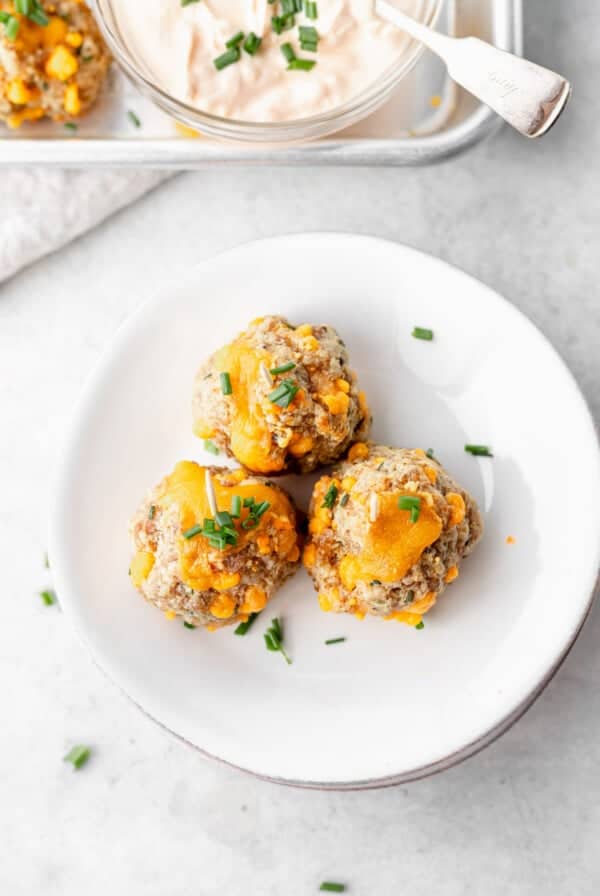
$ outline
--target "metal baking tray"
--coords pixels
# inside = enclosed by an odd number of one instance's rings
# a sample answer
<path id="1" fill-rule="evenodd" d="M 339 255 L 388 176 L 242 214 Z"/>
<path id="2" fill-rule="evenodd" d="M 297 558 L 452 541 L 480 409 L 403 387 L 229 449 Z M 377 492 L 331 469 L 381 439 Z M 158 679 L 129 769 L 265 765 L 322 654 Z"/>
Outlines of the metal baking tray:
<path id="1" fill-rule="evenodd" d="M 403 80 L 392 98 L 372 116 L 331 138 L 289 148 L 245 147 L 182 135 L 173 121 L 144 98 L 114 66 L 102 99 L 73 134 L 60 125 L 47 122 L 25 125 L 17 131 L 3 133 L 0 142 L 0 165 L 72 167 L 136 167 L 190 169 L 219 164 L 400 166 L 431 163 L 465 150 L 495 130 L 500 122 L 494 114 L 451 82 L 442 64 L 427 50 L 410 74 Z M 518 53 L 522 52 L 522 0 L 447 0 L 438 28 L 456 36 L 477 35 L 508 51 Z M 137 128 L 131 119 L 129 112 L 134 112 L 142 125 Z"/>

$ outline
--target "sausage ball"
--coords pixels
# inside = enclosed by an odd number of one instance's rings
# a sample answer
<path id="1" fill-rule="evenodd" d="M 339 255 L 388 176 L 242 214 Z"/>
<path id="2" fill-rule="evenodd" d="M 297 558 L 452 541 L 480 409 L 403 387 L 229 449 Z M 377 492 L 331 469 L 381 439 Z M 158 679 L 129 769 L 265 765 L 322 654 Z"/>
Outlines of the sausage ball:
<path id="1" fill-rule="evenodd" d="M 16 14 L 14 3 L 7 0 L 0 0 L 0 12 L 4 13 L 0 27 L 0 117 L 10 128 L 17 128 L 25 121 L 31 121 L 46 117 L 59 121 L 76 118 L 85 113 L 95 101 L 103 84 L 110 61 L 110 55 L 89 8 L 82 0 L 58 0 L 54 2 L 30 0 L 28 15 Z"/>
<path id="2" fill-rule="evenodd" d="M 470 553 L 482 535 L 483 524 L 476 502 L 448 474 L 438 462 L 421 450 L 398 449 L 376 445 L 357 444 L 351 448 L 347 459 L 331 475 L 323 476 L 315 485 L 310 507 L 309 540 L 304 551 L 304 562 L 313 580 L 322 610 L 351 613 L 361 618 L 368 614 L 416 625 L 421 625 L 423 615 L 433 606 L 446 585 L 457 579 L 462 559 Z"/>
<path id="3" fill-rule="evenodd" d="M 332 327 L 305 324 L 295 327 L 282 317 L 269 316 L 256 320 L 231 343 L 218 351 L 203 365 L 196 378 L 193 401 L 194 431 L 199 437 L 212 439 L 248 469 L 262 473 L 276 473 L 289 470 L 306 472 L 339 459 L 352 442 L 366 439 L 371 420 L 364 395 L 358 388 L 355 375 L 349 368 L 345 345 Z"/>
<path id="4" fill-rule="evenodd" d="M 246 621 L 250 614 L 260 612 L 278 588 L 298 567 L 300 554 L 296 515 L 292 501 L 281 488 L 246 471 L 215 467 L 204 468 L 193 462 L 183 461 L 147 496 L 130 524 L 135 551 L 130 568 L 131 581 L 145 598 L 172 619 L 179 616 L 189 625 L 201 625 L 211 629 Z"/>

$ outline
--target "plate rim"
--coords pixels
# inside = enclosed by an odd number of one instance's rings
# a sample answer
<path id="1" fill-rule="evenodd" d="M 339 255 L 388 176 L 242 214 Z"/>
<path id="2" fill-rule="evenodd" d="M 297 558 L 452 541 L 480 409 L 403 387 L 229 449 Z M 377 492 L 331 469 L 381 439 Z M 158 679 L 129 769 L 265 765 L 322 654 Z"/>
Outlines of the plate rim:
<path id="1" fill-rule="evenodd" d="M 519 721 L 551 682 L 575 644 L 589 616 L 600 585 L 600 541 L 595 566 L 584 592 L 587 596 L 576 625 L 570 632 L 553 662 L 518 704 L 480 736 L 440 759 L 394 774 L 346 781 L 342 780 L 326 781 L 272 776 L 233 762 L 210 752 L 175 731 L 140 704 L 111 673 L 95 652 L 68 601 L 64 611 L 78 638 L 95 665 L 116 688 L 145 716 L 173 737 L 206 758 L 264 781 L 297 788 L 327 791 L 356 791 L 386 788 L 425 778 L 454 767 L 489 746 Z M 587 418 L 600 477 L 600 441 L 598 429 L 586 398 L 573 373 L 553 344 L 527 315 L 499 292 L 462 268 L 431 253 L 392 239 L 349 231 L 327 230 L 299 230 L 244 241 L 208 255 L 196 264 L 186 268 L 175 281 L 168 281 L 173 289 L 178 291 L 195 282 L 200 272 L 224 256 L 265 244 L 307 239 L 318 243 L 322 241 L 352 241 L 366 245 L 370 244 L 420 257 L 425 264 L 458 273 L 494 296 L 510 314 L 528 327 L 531 334 L 548 349 L 566 377 L 574 398 L 578 400 L 583 419 Z M 59 595 L 72 592 L 54 561 L 62 552 L 59 536 L 61 513 L 71 469 L 69 461 L 86 409 L 110 357 L 149 309 L 166 303 L 167 281 L 161 282 L 151 295 L 121 321 L 86 375 L 59 448 L 51 496 L 48 531 L 48 554 L 56 590 Z"/>

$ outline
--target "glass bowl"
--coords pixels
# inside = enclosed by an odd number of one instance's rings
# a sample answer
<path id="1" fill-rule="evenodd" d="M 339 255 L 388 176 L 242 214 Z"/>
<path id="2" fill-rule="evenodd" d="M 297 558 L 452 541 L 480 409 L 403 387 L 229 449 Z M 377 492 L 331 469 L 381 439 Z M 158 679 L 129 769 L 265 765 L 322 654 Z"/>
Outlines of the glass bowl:
<path id="1" fill-rule="evenodd" d="M 181 123 L 219 141 L 233 141 L 238 143 L 287 146 L 321 138 L 352 125 L 371 114 L 387 100 L 400 82 L 413 68 L 425 48 L 412 39 L 397 61 L 363 91 L 344 104 L 314 116 L 280 122 L 254 122 L 224 118 L 207 113 L 172 96 L 156 84 L 129 50 L 119 30 L 114 10 L 120 0 L 92 0 L 92 5 L 99 25 L 114 57 L 128 78 L 158 107 Z M 421 0 L 418 20 L 429 26 L 434 26 L 447 0 Z"/>

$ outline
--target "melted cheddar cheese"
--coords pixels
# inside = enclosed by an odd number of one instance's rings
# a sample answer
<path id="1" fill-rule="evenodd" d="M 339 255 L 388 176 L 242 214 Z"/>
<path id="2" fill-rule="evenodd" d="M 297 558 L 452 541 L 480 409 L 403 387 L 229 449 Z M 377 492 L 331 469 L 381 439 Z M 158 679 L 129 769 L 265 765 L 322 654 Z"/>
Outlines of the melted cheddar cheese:
<path id="1" fill-rule="evenodd" d="M 196 525 L 202 525 L 205 519 L 212 517 L 205 488 L 205 469 L 194 462 L 184 461 L 177 464 L 174 470 L 162 483 L 157 498 L 158 505 L 165 508 L 176 505 L 179 511 L 180 531 L 178 538 L 178 550 L 182 582 L 196 590 L 214 589 L 218 591 L 225 591 L 240 584 L 240 574 L 214 569 L 210 562 L 216 552 L 202 534 L 185 540 L 183 533 Z M 253 498 L 257 504 L 265 501 L 269 502 L 269 508 L 260 518 L 259 525 L 252 529 L 243 529 L 242 524 L 249 514 L 248 508 L 243 508 L 240 519 L 235 521 L 238 537 L 237 545 L 225 548 L 220 554 L 240 551 L 250 540 L 256 540 L 265 534 L 265 528 L 274 529 L 277 535 L 273 549 L 286 558 L 292 559 L 297 553 L 297 537 L 294 525 L 294 511 L 290 501 L 282 491 L 258 482 L 240 481 L 239 470 L 230 473 L 213 475 L 212 482 L 214 487 L 218 510 L 230 511 L 233 497 Z M 220 601 L 218 611 L 224 614 L 229 608 L 228 601 Z"/>
<path id="2" fill-rule="evenodd" d="M 411 522 L 410 512 L 398 509 L 399 493 L 380 496 L 377 519 L 370 523 L 366 531 L 362 549 L 359 554 L 346 556 L 340 561 L 339 572 L 342 584 L 351 591 L 359 581 L 368 582 L 374 579 L 387 583 L 400 581 L 419 560 L 424 550 L 438 539 L 442 531 L 442 521 L 433 507 L 422 497 L 420 513 L 417 522 Z"/>

